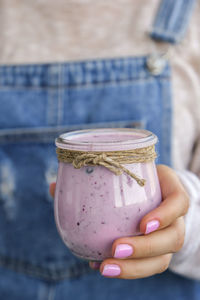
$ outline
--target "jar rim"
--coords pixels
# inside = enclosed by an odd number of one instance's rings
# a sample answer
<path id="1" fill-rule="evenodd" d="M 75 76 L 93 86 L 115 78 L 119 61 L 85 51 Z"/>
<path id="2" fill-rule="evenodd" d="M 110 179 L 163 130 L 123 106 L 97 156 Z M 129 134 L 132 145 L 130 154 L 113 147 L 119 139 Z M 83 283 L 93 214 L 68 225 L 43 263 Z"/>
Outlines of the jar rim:
<path id="1" fill-rule="evenodd" d="M 88 129 L 84 130 L 72 131 L 65 133 L 61 134 L 57 139 L 56 137 L 55 143 L 58 148 L 71 150 L 82 151 L 111 151 L 130 150 L 134 149 L 147 147 L 155 144 L 158 140 L 156 135 L 150 131 L 142 129 L 124 128 L 103 128 L 99 129 Z M 109 134 L 127 135 L 127 139 L 120 140 L 120 139 L 116 140 L 92 141 L 81 141 L 77 139 L 80 137 L 92 135 L 90 134 L 101 135 L 107 135 L 109 138 Z M 133 138 L 130 138 L 132 134 Z"/>

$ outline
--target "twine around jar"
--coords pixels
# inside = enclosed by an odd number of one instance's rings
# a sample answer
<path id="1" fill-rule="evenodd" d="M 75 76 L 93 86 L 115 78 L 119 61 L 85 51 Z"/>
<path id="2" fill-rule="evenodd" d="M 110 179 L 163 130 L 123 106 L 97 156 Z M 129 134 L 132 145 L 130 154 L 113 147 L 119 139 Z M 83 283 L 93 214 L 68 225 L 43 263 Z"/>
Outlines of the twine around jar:
<path id="1" fill-rule="evenodd" d="M 140 186 L 144 186 L 146 181 L 140 178 L 135 174 L 123 166 L 123 164 L 141 163 L 153 161 L 157 156 L 155 150 L 155 145 L 153 145 L 148 147 L 130 150 L 120 151 L 97 152 L 91 151 L 85 152 L 87 151 L 79 151 L 57 148 L 56 150 L 57 156 L 59 161 L 66 163 L 70 163 L 75 167 L 73 168 L 79 169 L 84 166 L 92 166 L 99 165 L 103 166 L 108 169 L 115 174 L 118 175 L 125 173 L 132 177 Z"/>

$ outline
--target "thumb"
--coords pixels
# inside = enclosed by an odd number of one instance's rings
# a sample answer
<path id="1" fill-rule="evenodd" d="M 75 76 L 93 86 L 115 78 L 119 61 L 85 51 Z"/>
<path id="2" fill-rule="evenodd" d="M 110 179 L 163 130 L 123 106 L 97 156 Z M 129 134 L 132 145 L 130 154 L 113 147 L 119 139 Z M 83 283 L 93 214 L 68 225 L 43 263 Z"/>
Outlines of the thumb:
<path id="1" fill-rule="evenodd" d="M 55 195 L 55 191 L 56 183 L 54 182 L 52 183 L 51 183 L 49 187 L 49 191 L 52 197 L 56 196 Z"/>

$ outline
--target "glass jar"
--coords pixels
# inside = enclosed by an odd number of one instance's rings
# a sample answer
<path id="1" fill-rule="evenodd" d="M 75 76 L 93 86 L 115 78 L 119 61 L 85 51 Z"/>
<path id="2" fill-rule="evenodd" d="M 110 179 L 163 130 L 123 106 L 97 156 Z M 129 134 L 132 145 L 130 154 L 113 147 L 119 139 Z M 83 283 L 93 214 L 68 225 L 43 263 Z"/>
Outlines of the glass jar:
<path id="1" fill-rule="evenodd" d="M 74 168 L 72 164 L 59 161 L 59 164 L 54 204 L 55 218 L 57 228 L 64 242 L 74 255 L 87 260 L 101 261 L 111 256 L 111 247 L 114 240 L 120 237 L 140 235 L 139 226 L 141 219 L 151 210 L 158 206 L 161 201 L 161 194 L 155 161 L 147 162 L 122 165 L 138 176 L 146 180 L 146 184 L 142 187 L 132 178 L 128 174 L 124 173 L 118 176 L 104 166 L 84 166 L 79 169 Z M 120 151 L 144 148 L 153 145 L 157 142 L 157 137 L 152 133 L 146 130 L 128 129 L 96 129 L 90 130 L 75 131 L 60 135 L 56 140 L 56 146 L 61 149 L 90 152 L 101 151 Z"/>

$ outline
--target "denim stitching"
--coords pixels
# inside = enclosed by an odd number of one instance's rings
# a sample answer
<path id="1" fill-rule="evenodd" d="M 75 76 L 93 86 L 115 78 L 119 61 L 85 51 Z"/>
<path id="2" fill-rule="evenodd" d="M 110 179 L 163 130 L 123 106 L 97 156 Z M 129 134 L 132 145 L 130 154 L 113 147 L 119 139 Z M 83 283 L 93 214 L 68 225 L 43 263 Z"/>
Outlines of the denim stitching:
<path id="1" fill-rule="evenodd" d="M 188 24 L 189 19 L 191 15 L 193 6 L 194 5 L 196 0 L 192 0 L 188 1 L 189 0 L 183 0 L 182 7 L 181 6 L 178 12 L 178 15 L 176 19 L 175 25 L 175 29 L 178 33 L 179 31 L 179 35 L 182 36 Z"/>
<path id="2" fill-rule="evenodd" d="M 58 64 L 58 94 L 57 101 L 58 105 L 57 114 L 57 125 L 58 127 L 61 123 L 62 125 L 63 117 L 63 87 L 62 89 L 63 83 L 63 71 L 62 64 Z"/>
<path id="3" fill-rule="evenodd" d="M 34 129 L 35 128 L 25 129 L 20 129 L 13 132 L 12 128 L 11 130 L 0 130 L 0 144 L 5 143 L 34 142 L 39 141 L 45 143 L 50 143 L 54 142 L 55 138 L 61 133 L 73 130 L 87 129 L 92 128 L 95 126 L 95 128 L 103 128 L 108 127 L 112 128 L 116 127 L 118 128 L 123 127 L 140 128 L 144 128 L 144 121 L 142 120 L 128 120 L 126 121 L 122 121 L 104 122 L 72 125 L 57 127 L 44 128 L 40 128 Z"/>
<path id="4" fill-rule="evenodd" d="M 169 88 L 170 82 L 167 82 L 163 84 L 162 93 L 162 100 L 163 110 L 162 108 L 163 113 L 162 132 L 162 160 L 165 164 L 170 166 L 171 164 L 171 145 L 172 140 L 170 138 L 170 145 L 168 137 L 172 137 L 172 133 L 171 130 L 172 122 L 171 124 L 172 119 L 171 114 L 172 114 L 171 107 L 172 103 L 168 101 L 170 100 L 169 93 Z"/>
<path id="5" fill-rule="evenodd" d="M 48 96 L 47 103 L 48 101 L 47 110 L 47 123 L 48 125 L 52 125 L 53 123 L 53 116 L 52 101 L 53 103 L 52 89 L 50 88 L 48 88 L 47 94 L 48 92 Z M 48 82 L 51 82 L 51 68 L 48 68 L 47 70 Z M 41 88 L 40 86 L 39 89 Z"/>
<path id="6" fill-rule="evenodd" d="M 162 1 L 157 13 L 157 15 L 153 25 L 150 35 L 152 38 L 164 40 L 168 42 L 175 43 L 179 42 L 183 37 L 188 25 L 194 6 L 196 0 L 181 0 L 177 1 L 171 0 Z"/>
<path id="7" fill-rule="evenodd" d="M 138 58 L 119 59 L 108 61 L 110 60 L 99 60 L 98 63 L 94 61 L 86 62 L 66 63 L 62 64 L 63 72 L 62 86 L 72 86 L 92 84 L 97 84 L 107 82 L 118 82 L 122 81 L 148 77 L 149 73 L 146 64 L 146 57 Z M 35 88 L 40 87 L 42 88 L 47 87 L 56 89 L 58 85 L 58 64 L 44 64 L 42 65 L 26 65 L 23 67 L 18 67 L 18 71 L 21 75 L 16 76 L 16 66 L 6 66 L 0 67 L 1 74 L 0 79 L 1 84 L 0 88 L 7 87 L 7 86 L 16 88 L 23 87 L 24 90 L 27 87 Z M 167 74 L 167 69 L 164 69 L 161 75 L 166 76 Z M 32 78 L 31 75 L 34 68 L 34 75 Z M 116 71 L 114 73 L 109 69 L 111 68 Z M 20 80 L 15 81 L 16 78 L 20 78 Z"/>
<path id="8" fill-rule="evenodd" d="M 73 263 L 72 265 L 66 268 L 65 269 L 65 264 L 68 262 L 63 262 L 63 269 L 58 268 L 54 269 L 53 270 L 47 267 L 45 267 L 34 265 L 29 262 L 22 261 L 18 259 L 14 259 L 6 257 L 0 256 L 0 266 L 4 267 L 11 270 L 29 275 L 35 277 L 45 280 L 46 280 L 54 282 L 59 281 L 65 279 L 72 279 L 76 278 L 85 274 L 88 274 L 94 272 L 94 271 L 90 269 L 88 263 L 80 262 Z"/>
<path id="9" fill-rule="evenodd" d="M 48 77 L 48 82 L 51 87 L 48 86 L 48 120 L 47 118 L 48 125 L 56 125 L 58 121 L 57 122 L 58 116 L 58 85 L 59 69 L 59 65 L 57 64 L 53 64 L 49 66 L 48 71 L 49 79 Z M 54 82 L 54 87 L 53 85 Z"/>
<path id="10" fill-rule="evenodd" d="M 150 72 L 148 72 L 145 77 L 131 78 L 129 80 L 111 81 L 102 82 L 98 83 L 94 83 L 82 85 L 69 85 L 71 86 L 64 85 L 60 88 L 72 89 L 77 89 L 84 88 L 82 89 L 95 88 L 102 87 L 111 85 L 113 86 L 117 86 L 137 82 L 137 83 L 141 81 L 143 83 L 150 81 L 151 81 L 155 78 L 154 77 L 158 78 L 162 80 L 169 80 L 169 75 L 167 74 L 152 75 Z M 44 87 L 32 87 L 15 86 L 11 87 L 3 87 L 5 88 L 0 87 L 0 92 L 3 91 L 10 90 L 21 90 L 19 89 L 26 90 L 34 90 L 32 91 L 40 90 L 44 90 L 48 88 L 49 91 L 55 92 L 55 87 L 48 87 L 50 86 Z"/>

